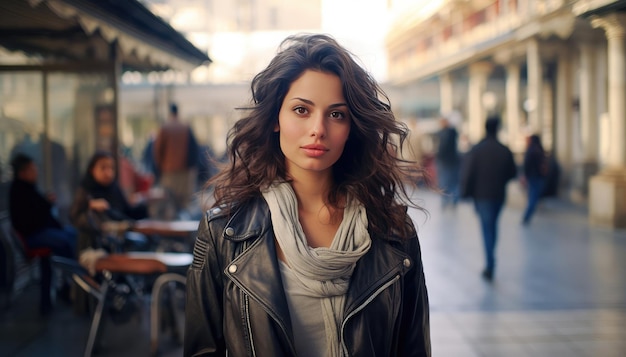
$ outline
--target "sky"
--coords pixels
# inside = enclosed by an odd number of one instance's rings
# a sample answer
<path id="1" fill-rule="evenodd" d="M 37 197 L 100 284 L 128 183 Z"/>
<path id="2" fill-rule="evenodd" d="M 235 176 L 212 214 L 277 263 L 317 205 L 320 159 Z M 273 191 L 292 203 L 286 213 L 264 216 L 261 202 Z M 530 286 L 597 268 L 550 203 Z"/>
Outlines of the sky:
<path id="1" fill-rule="evenodd" d="M 387 0 L 322 0 L 322 31 L 330 34 L 351 51 L 362 63 L 365 68 L 379 81 L 384 81 L 386 77 L 386 70 L 387 62 L 384 44 L 384 40 L 387 30 Z"/>
<path id="2" fill-rule="evenodd" d="M 367 70 L 380 82 L 385 81 L 387 77 L 387 62 L 385 46 L 385 38 L 391 19 L 399 15 L 403 15 L 410 12 L 428 16 L 442 4 L 443 0 L 322 0 L 322 30 L 331 34 L 336 38 L 360 59 Z M 393 12 L 387 9 L 387 3 L 393 2 Z"/>

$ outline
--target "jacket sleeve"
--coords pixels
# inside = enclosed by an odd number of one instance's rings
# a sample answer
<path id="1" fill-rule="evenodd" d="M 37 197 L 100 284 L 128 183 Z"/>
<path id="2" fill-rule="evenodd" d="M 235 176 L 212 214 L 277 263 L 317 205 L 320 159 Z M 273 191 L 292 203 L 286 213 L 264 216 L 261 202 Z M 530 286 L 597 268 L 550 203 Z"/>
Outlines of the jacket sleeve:
<path id="1" fill-rule="evenodd" d="M 226 352 L 223 331 L 222 270 L 219 264 L 216 241 L 217 236 L 207 216 L 200 223 L 193 253 L 194 257 L 192 265 L 187 273 L 186 294 L 186 321 L 184 341 L 184 357 L 209 356 L 225 356 Z"/>
<path id="2" fill-rule="evenodd" d="M 508 172 L 508 180 L 506 181 L 516 178 L 517 174 L 517 167 L 514 158 L 513 154 L 509 149 L 508 152 L 508 165 L 509 167 L 507 168 Z"/>
<path id="3" fill-rule="evenodd" d="M 403 307 L 397 356 L 431 357 L 431 349 L 429 315 L 429 305 L 428 296 L 422 264 L 420 247 L 417 235 L 413 226 L 413 233 L 411 238 L 405 244 L 409 253 L 413 258 L 414 262 L 413 268 L 403 277 L 404 281 L 403 286 Z"/>

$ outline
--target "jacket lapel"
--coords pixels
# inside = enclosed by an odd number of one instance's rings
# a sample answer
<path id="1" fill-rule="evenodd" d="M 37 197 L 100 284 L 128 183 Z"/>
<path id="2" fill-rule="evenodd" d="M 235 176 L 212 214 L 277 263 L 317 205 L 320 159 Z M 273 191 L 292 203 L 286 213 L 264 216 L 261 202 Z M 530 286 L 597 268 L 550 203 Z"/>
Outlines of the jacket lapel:
<path id="1" fill-rule="evenodd" d="M 290 339 L 293 341 L 291 322 L 288 309 L 287 301 L 282 283 L 269 211 L 264 200 L 261 198 L 250 203 L 253 207 L 236 212 L 225 229 L 225 238 L 234 241 L 240 241 L 244 246 L 242 253 L 237 256 L 225 270 L 225 274 L 238 286 L 263 307 L 277 322 L 283 326 Z"/>
<path id="2" fill-rule="evenodd" d="M 373 238 L 370 249 L 357 263 L 352 276 L 345 303 L 345 310 L 346 315 L 356 308 L 368 298 L 381 286 L 392 279 L 395 275 L 404 273 L 409 268 L 404 263 L 409 257 L 401 251 L 393 247 L 385 240 Z M 409 260 L 411 266 L 413 264 L 413 260 Z"/>

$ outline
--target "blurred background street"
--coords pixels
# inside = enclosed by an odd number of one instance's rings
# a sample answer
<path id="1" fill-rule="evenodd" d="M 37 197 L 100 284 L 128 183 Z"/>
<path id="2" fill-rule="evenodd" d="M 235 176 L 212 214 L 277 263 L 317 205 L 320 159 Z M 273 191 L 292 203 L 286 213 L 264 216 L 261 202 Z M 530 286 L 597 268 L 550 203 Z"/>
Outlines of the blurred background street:
<path id="1" fill-rule="evenodd" d="M 70 209 L 94 152 L 110 152 L 116 172 L 114 182 L 129 200 L 147 204 L 146 216 L 157 228 L 195 225 L 210 202 L 210 194 L 194 196 L 193 203 L 183 208 L 170 206 L 171 188 L 164 187 L 160 170 L 156 169 L 153 147 L 161 127 L 175 116 L 194 135 L 197 151 L 189 161 L 193 190 L 200 192 L 224 158 L 228 131 L 250 103 L 250 80 L 269 63 L 285 36 L 303 32 L 328 33 L 348 48 L 385 90 L 395 117 L 411 130 L 402 155 L 421 164 L 441 190 L 458 190 L 443 184 L 444 178 L 458 180 L 458 167 L 444 174 L 440 160 L 443 127 L 447 127 L 455 164 L 461 164 L 466 155 L 485 135 L 485 120 L 494 114 L 502 119 L 497 139 L 512 151 L 519 175 L 508 185 L 508 199 L 500 219 L 494 280 L 490 283 L 481 277 L 484 261 L 481 230 L 471 202 L 464 199 L 443 209 L 441 197 L 425 189 L 415 194 L 428 213 L 410 210 L 419 231 L 430 302 L 433 355 L 437 357 L 543 356 L 626 357 L 626 33 L 626 0 L 145 0 L 1 0 L 0 5 L 0 315 L 0 357 L 82 356 L 92 317 L 58 297 L 49 315 L 40 316 L 39 258 L 32 259 L 9 221 L 8 192 L 15 173 L 9 162 L 19 153 L 31 157 L 37 169 L 37 189 L 56 198 L 53 213 L 63 224 L 70 224 Z M 152 298 L 146 293 L 140 313 L 123 323 L 106 322 L 97 356 L 144 356 L 150 354 L 148 305 Z M 530 198 L 526 156 L 533 134 L 543 146 L 538 166 L 547 181 L 530 224 L 522 225 L 523 215 Z M 193 241 L 186 230 L 153 231 L 144 234 L 161 250 L 189 255 Z M 182 349 L 167 329 L 158 340 L 161 356 L 181 356 Z M 168 233 L 184 240 L 160 244 Z M 178 316 L 182 315 L 180 290 L 175 296 Z"/>

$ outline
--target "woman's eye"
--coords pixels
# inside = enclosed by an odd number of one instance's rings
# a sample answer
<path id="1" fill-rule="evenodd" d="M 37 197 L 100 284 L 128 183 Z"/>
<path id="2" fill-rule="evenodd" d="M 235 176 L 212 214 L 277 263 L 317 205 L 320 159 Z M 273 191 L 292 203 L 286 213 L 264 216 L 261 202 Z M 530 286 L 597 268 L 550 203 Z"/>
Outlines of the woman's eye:
<path id="1" fill-rule="evenodd" d="M 298 114 L 303 115 L 301 114 L 306 114 L 307 112 L 306 108 L 302 107 L 296 107 L 295 109 L 294 107 L 294 112 L 296 112 Z"/>
<path id="2" fill-rule="evenodd" d="M 343 119 L 345 116 L 346 115 L 342 112 L 336 111 L 330 113 L 330 116 L 335 119 Z"/>

